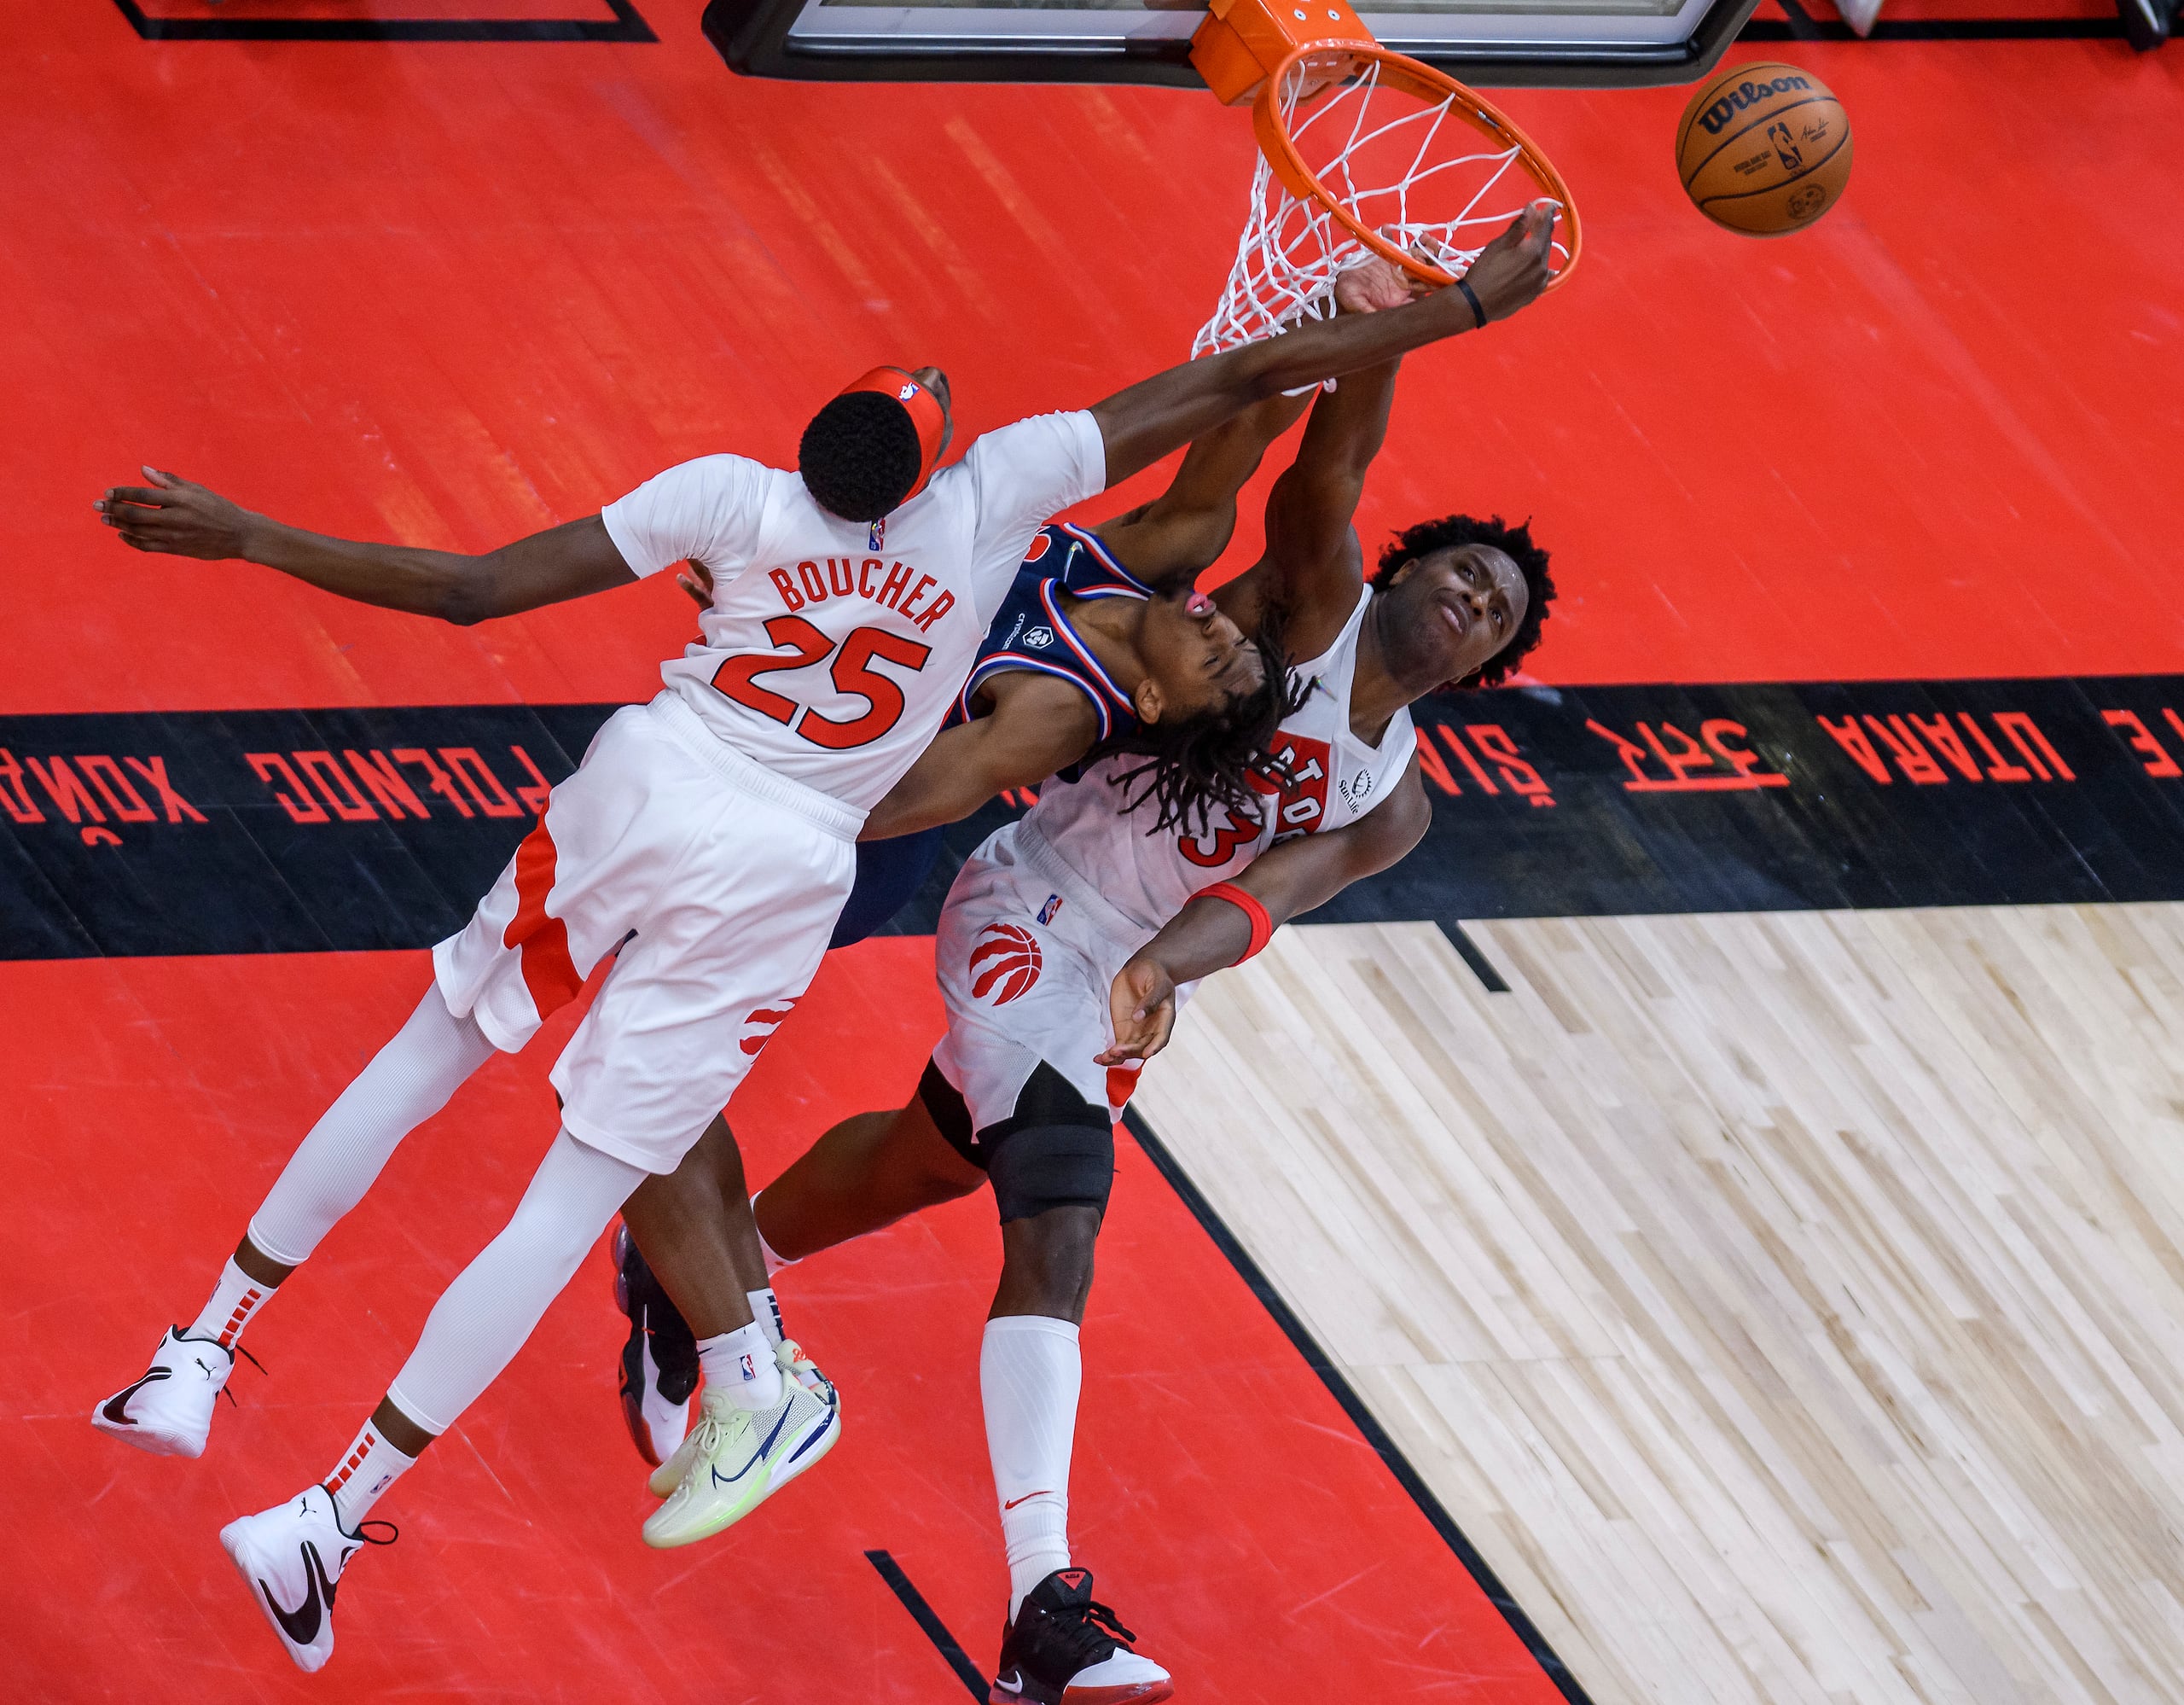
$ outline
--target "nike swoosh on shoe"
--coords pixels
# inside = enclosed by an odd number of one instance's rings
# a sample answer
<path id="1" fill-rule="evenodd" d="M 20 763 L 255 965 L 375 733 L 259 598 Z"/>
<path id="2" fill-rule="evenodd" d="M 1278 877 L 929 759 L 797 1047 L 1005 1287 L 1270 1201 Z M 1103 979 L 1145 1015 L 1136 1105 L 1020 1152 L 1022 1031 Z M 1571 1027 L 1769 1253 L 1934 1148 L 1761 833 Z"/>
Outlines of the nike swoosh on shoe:
<path id="1" fill-rule="evenodd" d="M 754 1450 L 743 1468 L 732 1475 L 723 1477 L 717 1467 L 710 1469 L 716 1485 L 730 1485 L 744 1477 L 764 1457 L 773 1444 L 788 1418 L 787 1409 L 784 1407 L 783 1412 L 765 1440 Z"/>

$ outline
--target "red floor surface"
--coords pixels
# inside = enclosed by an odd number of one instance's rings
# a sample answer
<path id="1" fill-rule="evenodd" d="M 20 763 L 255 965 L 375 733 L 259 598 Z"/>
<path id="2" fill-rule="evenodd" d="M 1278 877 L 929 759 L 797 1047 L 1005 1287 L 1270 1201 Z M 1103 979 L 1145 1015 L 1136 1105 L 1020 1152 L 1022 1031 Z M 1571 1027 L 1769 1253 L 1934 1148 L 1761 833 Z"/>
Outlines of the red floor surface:
<path id="1" fill-rule="evenodd" d="M 206 1457 L 194 1464 L 137 1455 L 89 1427 L 90 1404 L 133 1376 L 168 1318 L 190 1316 L 293 1140 L 415 1002 L 427 972 L 421 954 L 11 965 L 0 1068 L 13 1087 L 0 1259 L 6 1316 L 0 1591 L 10 1636 L 7 1698 L 218 1701 L 464 1696 L 562 1700 L 961 1701 L 965 1691 L 862 1554 L 888 1550 L 979 1662 L 991 1662 L 1005 1583 L 975 1385 L 979 1332 L 999 1259 L 990 1205 L 975 1198 L 786 1274 L 783 1306 L 845 1390 L 844 1441 L 823 1466 L 730 1535 L 671 1554 L 645 1550 L 636 1527 L 651 1507 L 613 1394 L 619 1328 L 603 1245 L 507 1374 L 382 1504 L 402 1540 L 361 1559 L 342 1587 L 334 1661 L 317 1679 L 293 1672 L 217 1545 L 218 1527 L 324 1475 L 407 1352 L 434 1295 L 505 1218 L 555 1124 L 544 1068 L 568 1014 L 519 1062 L 497 1061 L 398 1154 L 379 1186 L 251 1329 L 266 1376 L 242 1365 Z M 1544 1705 L 1558 1696 L 1148 1161 L 1127 1141 L 1091 1312 L 1072 1513 L 1078 1558 L 1196 1701 L 1408 1697 Z M 851 1054 L 876 1091 L 906 1095 L 940 1024 L 927 942 L 898 937 L 836 954 L 737 1103 L 754 1177 L 770 1177 L 823 1126 L 873 1098 L 825 1068 Z"/>
<path id="2" fill-rule="evenodd" d="M 0 379 L 15 427 L 0 451 L 0 713 L 638 698 L 691 619 L 668 585 L 462 631 L 346 605 L 253 568 L 131 556 L 92 523 L 91 498 L 148 458 L 306 525 L 474 549 L 588 511 L 671 460 L 727 447 L 784 460 L 815 404 L 876 360 L 940 361 L 952 370 L 966 431 L 1094 398 L 1181 354 L 1228 265 L 1252 158 L 1244 119 L 1177 90 L 785 86 L 733 79 L 697 33 L 698 0 L 640 0 L 657 45 L 144 43 L 105 0 L 16 9 L 0 66 Z M 547 1040 L 481 1074 L 252 1332 L 270 1376 L 245 1370 L 203 1463 L 140 1459 L 91 1432 L 90 1404 L 135 1374 L 163 1322 L 189 1312 L 296 1138 L 416 997 L 421 956 L 18 964 L 0 969 L 7 1319 L 0 1397 L 8 1697 L 227 1701 L 282 1696 L 951 1700 L 963 1691 L 861 1554 L 889 1550 L 980 1661 L 990 1659 L 1002 1579 L 973 1379 L 979 1324 L 997 1257 L 987 1206 L 970 1202 L 790 1276 L 787 1306 L 846 1389 L 845 1442 L 821 1472 L 730 1537 L 663 1557 L 636 1542 L 646 1501 L 610 1395 L 617 1323 L 596 1260 L 503 1380 L 390 1501 L 404 1540 L 357 1565 L 333 1668 L 310 1683 L 291 1671 L 226 1568 L 215 1530 L 323 1473 L 404 1355 L 434 1293 L 500 1223 L 553 1127 Z M 1519 321 L 1414 359 L 1362 517 L 1368 537 L 1459 505 L 1535 518 L 1565 590 L 1535 672 L 1563 682 L 2175 671 L 2184 648 L 2172 563 L 2184 505 L 2170 451 L 2184 418 L 2183 49 L 2140 60 L 2113 43 L 1769 48 L 1814 68 L 1848 103 L 1858 151 L 1848 199 L 1812 232 L 1773 244 L 1717 233 L 1683 203 L 1669 160 L 1681 91 L 1511 93 L 1507 103 L 1563 166 L 1589 217 L 1586 265 L 1569 290 Z M 1127 1144 L 1092 1313 L 1074 1514 L 1083 1557 L 1195 1701 L 1415 1697 L 1531 1705 L 1551 1696 L 1539 1672 L 1174 1196 Z M 886 941 L 835 963 L 766 1056 L 736 1114 L 762 1178 L 835 1115 L 903 1095 L 938 1021 L 923 943 Z M 421 1 L 416 15 L 543 16 L 532 0 Z"/>
<path id="3" fill-rule="evenodd" d="M 0 712 L 626 697 L 644 693 L 688 614 L 666 585 L 468 631 L 427 629 L 236 567 L 136 561 L 91 523 L 91 497 L 149 459 L 323 528 L 477 547 L 592 509 L 670 461 L 729 446 L 784 459 L 816 403 L 874 360 L 938 360 L 953 372 L 966 428 L 1093 398 L 1179 355 L 1216 294 L 1242 215 L 1252 148 L 1245 118 L 1183 90 L 776 84 L 733 79 L 696 32 L 697 0 L 650 0 L 656 45 L 144 43 L 101 0 L 22 17 L 0 71 L 0 378 L 20 427 L 0 465 L 13 572 L 0 579 Z M 1586 263 L 1569 289 L 1519 320 L 1414 359 L 1363 513 L 1367 535 L 1461 504 L 1536 517 L 1566 589 L 1536 672 L 1565 682 L 2164 672 L 2184 649 L 2171 566 L 2184 501 L 2168 454 L 2184 422 L 2184 51 L 2136 58 L 2119 42 L 1769 46 L 1827 78 L 1848 105 L 1858 154 L 1846 201 L 1808 233 L 1769 243 L 1716 231 L 1683 201 L 1670 160 L 1682 91 L 1511 91 L 1507 103 L 1566 171 L 1589 218 Z"/>

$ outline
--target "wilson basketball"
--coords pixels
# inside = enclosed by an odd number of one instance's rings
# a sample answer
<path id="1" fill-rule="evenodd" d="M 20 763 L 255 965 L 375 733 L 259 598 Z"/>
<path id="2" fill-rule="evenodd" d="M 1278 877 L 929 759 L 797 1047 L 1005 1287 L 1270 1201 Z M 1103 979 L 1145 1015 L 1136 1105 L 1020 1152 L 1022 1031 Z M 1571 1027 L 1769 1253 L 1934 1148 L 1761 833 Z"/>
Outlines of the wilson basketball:
<path id="1" fill-rule="evenodd" d="M 1680 181 L 1700 212 L 1724 228 L 1752 236 L 1778 236 L 1810 225 L 1839 199 L 1850 172 L 1854 152 L 1846 114 L 1830 90 L 1809 73 L 1786 62 L 1744 63 L 1718 73 L 1694 93 L 1682 118 L 1676 143 Z"/>

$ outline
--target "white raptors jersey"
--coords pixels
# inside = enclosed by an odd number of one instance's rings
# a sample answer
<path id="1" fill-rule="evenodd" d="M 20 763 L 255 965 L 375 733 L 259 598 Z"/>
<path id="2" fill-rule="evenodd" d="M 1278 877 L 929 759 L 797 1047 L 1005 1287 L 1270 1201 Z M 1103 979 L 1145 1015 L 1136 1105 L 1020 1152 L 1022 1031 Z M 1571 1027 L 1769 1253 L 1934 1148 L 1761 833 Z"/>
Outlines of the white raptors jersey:
<path id="1" fill-rule="evenodd" d="M 938 729 L 1038 528 L 1055 513 L 1104 488 L 1105 446 L 1091 416 L 1080 412 L 1035 416 L 980 437 L 961 461 L 937 472 L 925 492 L 877 524 L 849 522 L 820 508 L 797 474 L 728 454 L 703 457 L 665 471 L 601 512 L 605 526 L 630 569 L 642 577 L 691 558 L 713 573 L 715 600 L 702 619 L 703 640 L 662 666 L 663 679 L 723 741 L 768 770 L 858 810 L 869 810 L 903 775 Z"/>
<path id="2" fill-rule="evenodd" d="M 1288 766 L 1290 780 L 1278 793 L 1269 784 L 1256 817 L 1220 806 L 1195 833 L 1173 828 L 1149 836 L 1141 826 L 1153 819 L 1150 805 L 1128 814 L 1121 807 L 1131 791 L 1116 779 L 1146 760 L 1134 756 L 1103 759 L 1075 783 L 1049 780 L 1032 810 L 1015 828 L 1038 838 L 1107 904 L 1148 931 L 1159 929 L 1200 888 L 1234 876 L 1267 847 L 1298 835 L 1341 827 L 1356 820 L 1393 790 L 1416 748 L 1409 709 L 1398 709 L 1376 745 L 1362 741 L 1350 728 L 1350 695 L 1357 645 L 1371 592 L 1365 588 L 1342 631 L 1322 655 L 1292 667 L 1292 677 L 1314 684 L 1304 704 L 1281 724 L 1274 748 Z"/>

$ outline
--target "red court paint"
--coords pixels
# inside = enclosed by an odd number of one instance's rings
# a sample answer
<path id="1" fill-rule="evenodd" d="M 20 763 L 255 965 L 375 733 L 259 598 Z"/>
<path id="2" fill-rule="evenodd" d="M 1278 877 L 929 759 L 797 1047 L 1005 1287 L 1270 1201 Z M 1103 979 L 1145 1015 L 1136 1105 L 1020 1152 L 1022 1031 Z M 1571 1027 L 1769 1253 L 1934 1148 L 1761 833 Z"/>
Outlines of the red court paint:
<path id="1" fill-rule="evenodd" d="M 253 1323 L 246 1341 L 270 1371 L 241 1366 L 200 1462 L 143 1457 L 92 1431 L 90 1406 L 133 1376 L 167 1320 L 195 1313 L 251 1209 L 308 1123 L 406 1013 L 428 975 L 424 955 L 11 965 L 0 1066 L 14 1089 L 0 1277 L 7 1295 L 4 1508 L 13 1541 L 0 1561 L 0 1599 L 14 1608 L 10 1683 L 24 1697 L 200 1700 L 473 1696 L 587 1700 L 960 1699 L 961 1688 L 862 1554 L 888 1550 L 979 1664 L 992 1662 L 1006 1586 L 975 1385 L 979 1333 L 999 1260 L 990 1205 L 978 1197 L 789 1271 L 780 1285 L 789 1321 L 844 1387 L 845 1434 L 827 1464 L 729 1536 L 666 1554 L 641 1545 L 644 1468 L 626 1442 L 613 1389 L 621 1326 L 602 1247 L 502 1380 L 380 1506 L 404 1534 L 345 1580 L 334 1663 L 310 1682 L 291 1669 L 217 1546 L 218 1527 L 324 1477 L 406 1353 L 435 1294 L 504 1219 L 555 1126 L 544 1068 L 578 1010 L 565 1010 L 520 1061 L 495 1061 L 396 1156 L 375 1191 Z M 1546 1705 L 1559 1696 L 1135 1144 L 1126 1142 L 1090 1317 L 1072 1515 L 1079 1560 L 1194 1700 L 1321 1702 L 1332 1696 Z M 734 1109 L 754 1177 L 768 1178 L 834 1118 L 907 1096 L 941 1022 L 926 941 L 896 937 L 837 954 L 765 1053 Z"/>
<path id="2" fill-rule="evenodd" d="M 12 311 L 0 320 L 0 381 L 35 422 L 0 463 L 14 572 L 0 582 L 0 711 L 636 697 L 691 620 L 669 584 L 462 631 L 348 606 L 258 569 L 134 558 L 93 524 L 91 498 L 149 459 L 322 528 L 478 549 L 592 509 L 667 463 L 724 447 L 785 460 L 811 410 L 875 363 L 938 360 L 951 370 L 967 433 L 1031 409 L 1084 403 L 1183 352 L 1228 263 L 1252 158 L 1246 118 L 1177 90 L 787 84 L 735 79 L 696 32 L 697 0 L 650 0 L 658 44 L 144 43 L 113 6 L 90 0 L 21 20 L 0 102 L 0 250 Z M 2176 666 L 2183 617 L 2169 592 L 2184 496 L 2160 451 L 2184 425 L 2184 224 L 2149 213 L 2184 203 L 2184 155 L 2155 143 L 2184 129 L 2184 60 L 2105 42 L 1792 44 L 1750 50 L 1809 64 L 1846 102 L 1858 154 L 1846 200 L 1812 231 L 1769 243 L 1713 229 L 1682 198 L 1670 154 L 1683 92 L 1508 91 L 1507 104 L 1565 169 L 1589 217 L 1587 261 L 1570 288 L 1515 322 L 1414 358 L 1362 516 L 1368 547 L 1397 525 L 1462 505 L 1534 518 L 1566 590 L 1534 672 L 1561 682 L 2160 672 Z"/>

